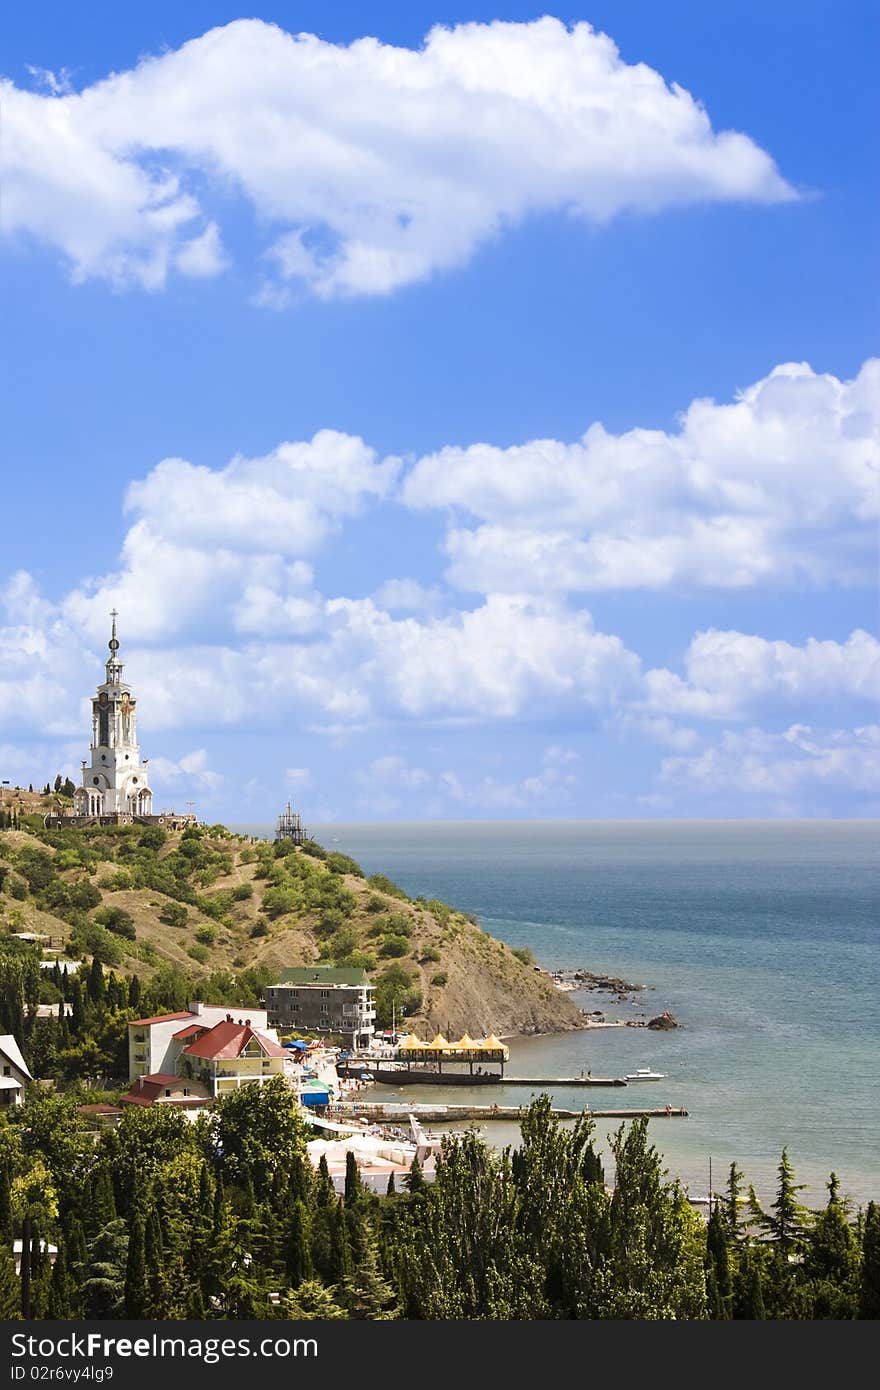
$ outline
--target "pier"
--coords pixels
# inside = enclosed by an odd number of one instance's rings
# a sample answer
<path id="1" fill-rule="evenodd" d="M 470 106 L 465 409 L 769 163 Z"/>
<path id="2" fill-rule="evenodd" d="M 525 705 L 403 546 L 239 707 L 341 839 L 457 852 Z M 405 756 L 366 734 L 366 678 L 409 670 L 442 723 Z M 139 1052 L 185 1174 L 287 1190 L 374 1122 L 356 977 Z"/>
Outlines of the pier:
<path id="1" fill-rule="evenodd" d="M 419 1120 L 437 1123 L 446 1123 L 464 1120 L 488 1121 L 493 1120 L 519 1121 L 522 1117 L 522 1108 L 517 1106 L 443 1105 L 424 1103 L 411 1104 L 383 1102 L 339 1102 L 327 1108 L 327 1113 L 340 1118 L 358 1117 L 373 1122 L 400 1122 L 403 1117 L 413 1113 Z M 682 1107 L 665 1106 L 645 1109 L 594 1109 L 576 1110 L 553 1108 L 550 1114 L 559 1119 L 578 1119 L 584 1114 L 598 1119 L 605 1118 L 626 1120 L 638 1118 L 659 1119 L 688 1117 L 688 1111 Z"/>
<path id="2" fill-rule="evenodd" d="M 585 1076 L 541 1078 L 508 1076 L 504 1076 L 504 1084 L 516 1086 L 555 1087 L 611 1087 L 624 1086 L 628 1084 L 625 1078 L 620 1077 L 614 1078 Z"/>

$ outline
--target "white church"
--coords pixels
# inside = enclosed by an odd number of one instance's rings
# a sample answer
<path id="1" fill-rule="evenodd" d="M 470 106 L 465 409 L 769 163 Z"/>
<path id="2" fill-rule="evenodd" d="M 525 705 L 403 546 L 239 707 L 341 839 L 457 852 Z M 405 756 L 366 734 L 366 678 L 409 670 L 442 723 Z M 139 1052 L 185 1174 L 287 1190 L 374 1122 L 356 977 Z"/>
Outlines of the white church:
<path id="1" fill-rule="evenodd" d="M 117 610 L 111 611 L 112 627 L 104 681 L 98 686 L 92 701 L 92 734 L 88 759 L 82 759 L 81 784 L 74 790 L 73 815 L 46 816 L 46 824 L 151 824 L 179 828 L 196 822 L 196 816 L 173 812 L 153 813 L 153 794 L 149 782 L 148 760 L 141 758 L 137 736 L 137 704 L 130 687 L 123 679 L 123 664 L 120 658 L 116 624 Z"/>
<path id="2" fill-rule="evenodd" d="M 105 681 L 99 685 L 92 701 L 92 734 L 89 762 L 82 760 L 82 783 L 74 793 L 74 813 L 78 817 L 125 819 L 152 817 L 152 792 L 149 785 L 147 760 L 141 761 L 137 738 L 137 707 L 129 686 L 123 679 L 123 664 L 119 658 L 119 643 L 116 630 L 116 609 L 111 612 L 112 625 Z"/>

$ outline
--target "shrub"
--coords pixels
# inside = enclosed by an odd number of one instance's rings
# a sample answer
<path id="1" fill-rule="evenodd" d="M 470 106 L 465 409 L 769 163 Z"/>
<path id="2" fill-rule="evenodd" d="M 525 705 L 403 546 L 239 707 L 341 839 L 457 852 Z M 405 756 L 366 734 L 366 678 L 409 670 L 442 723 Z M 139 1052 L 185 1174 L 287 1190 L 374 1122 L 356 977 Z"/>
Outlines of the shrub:
<path id="1" fill-rule="evenodd" d="M 266 890 L 263 899 L 263 910 L 271 918 L 276 918 L 286 914 L 295 912 L 301 909 L 303 905 L 302 895 L 293 885 L 272 887 Z"/>
<path id="2" fill-rule="evenodd" d="M 327 859 L 327 851 L 316 840 L 309 838 L 303 840 L 302 849 L 305 854 L 323 860 Z"/>
<path id="3" fill-rule="evenodd" d="M 401 957 L 405 955 L 409 948 L 409 943 L 406 937 L 399 935 L 385 935 L 380 944 L 379 954 L 383 957 Z"/>
<path id="4" fill-rule="evenodd" d="M 19 856 L 18 866 L 21 873 L 27 881 L 30 891 L 34 892 L 47 888 L 56 876 L 55 870 L 51 857 L 43 851 L 28 849 Z"/>
<path id="5" fill-rule="evenodd" d="M 117 935 L 133 941 L 136 936 L 134 920 L 130 913 L 121 907 L 109 906 L 99 909 L 94 915 L 94 920 L 101 926 Z"/>
<path id="6" fill-rule="evenodd" d="M 323 937 L 329 936 L 341 929 L 345 920 L 342 913 L 337 909 L 326 909 L 321 915 L 315 929 L 318 936 Z"/>
<path id="7" fill-rule="evenodd" d="M 354 950 L 349 955 L 338 961 L 339 966 L 351 968 L 358 968 L 370 972 L 376 969 L 378 963 L 376 956 L 369 952 L 361 950 Z"/>
<path id="8" fill-rule="evenodd" d="M 164 846 L 167 840 L 167 835 L 164 829 L 158 826 L 146 827 L 138 840 L 138 844 L 142 849 L 159 850 Z"/>
<path id="9" fill-rule="evenodd" d="M 268 936 L 268 924 L 264 921 L 259 921 L 250 929 L 250 938 L 258 938 Z"/>
<path id="10" fill-rule="evenodd" d="M 431 977 L 431 985 L 437 987 L 442 987 L 446 985 L 448 981 L 448 976 L 446 972 L 439 972 Z"/>
<path id="11" fill-rule="evenodd" d="M 412 978 L 406 968 L 396 963 L 385 967 L 376 979 L 376 1001 L 377 1021 L 384 1026 L 392 1021 L 392 1009 L 396 1010 L 398 1020 L 402 1012 L 415 1012 L 420 1008 L 422 1000 L 421 991 L 415 986 Z"/>
<path id="12" fill-rule="evenodd" d="M 217 935 L 217 931 L 215 927 L 208 924 L 201 925 L 196 933 L 196 940 L 201 943 L 208 946 L 213 945 L 216 941 Z"/>
<path id="13" fill-rule="evenodd" d="M 354 859 L 349 856 L 339 852 L 331 852 L 326 857 L 326 863 L 331 872 L 337 874 L 349 874 L 361 878 L 365 877 L 363 871 Z"/>
<path id="14" fill-rule="evenodd" d="M 435 947 L 430 946 L 423 949 L 421 953 L 421 960 L 423 963 L 428 962 L 437 962 L 441 960 L 441 952 Z"/>
<path id="15" fill-rule="evenodd" d="M 207 947 L 201 944 L 196 944 L 188 948 L 187 954 L 199 963 L 206 964 L 210 957 L 210 953 Z"/>
<path id="16" fill-rule="evenodd" d="M 238 885 L 233 889 L 232 896 L 234 901 L 245 901 L 253 897 L 253 886 L 249 881 Z"/>
<path id="17" fill-rule="evenodd" d="M 405 891 L 383 874 L 374 874 L 369 877 L 367 881 L 370 887 L 395 898 L 409 901 L 408 896 Z"/>
<path id="18" fill-rule="evenodd" d="M 530 966 L 534 965 L 534 955 L 529 947 L 521 947 L 513 950 L 512 954 L 523 963 Z"/>
<path id="19" fill-rule="evenodd" d="M 413 929 L 413 921 L 411 917 L 404 913 L 400 912 L 394 912 L 389 915 L 387 926 L 390 932 L 408 937 L 412 935 Z"/>
<path id="20" fill-rule="evenodd" d="M 365 913 L 374 914 L 384 912 L 388 905 L 386 900 L 377 894 L 372 894 L 368 896 L 364 906 Z"/>
<path id="21" fill-rule="evenodd" d="M 101 902 L 101 895 L 96 886 L 85 879 L 69 887 L 69 900 L 72 907 L 87 911 L 96 908 Z"/>
<path id="22" fill-rule="evenodd" d="M 188 910 L 182 903 L 171 902 L 163 906 L 159 914 L 159 921 L 176 928 L 185 928 L 188 921 Z"/>
<path id="23" fill-rule="evenodd" d="M 120 964 L 122 959 L 122 952 L 116 939 L 105 927 L 95 922 L 87 922 L 76 927 L 70 938 L 70 946 L 91 955 L 105 965 L 116 966 Z"/>
<path id="24" fill-rule="evenodd" d="M 24 900 L 27 896 L 28 892 L 27 885 L 23 879 L 11 874 L 5 882 L 5 890 L 13 899 L 20 900 Z"/>

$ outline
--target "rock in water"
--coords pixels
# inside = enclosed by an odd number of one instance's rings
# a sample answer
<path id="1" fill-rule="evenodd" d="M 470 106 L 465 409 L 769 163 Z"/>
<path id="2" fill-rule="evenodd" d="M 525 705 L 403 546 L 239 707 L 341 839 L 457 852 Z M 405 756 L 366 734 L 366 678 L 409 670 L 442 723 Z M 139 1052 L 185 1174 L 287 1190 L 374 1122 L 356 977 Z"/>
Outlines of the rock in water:
<path id="1" fill-rule="evenodd" d="M 678 1028 L 680 1025 L 673 1015 L 668 1011 L 664 1011 L 659 1015 L 649 1020 L 646 1027 L 657 1030 L 668 1030 Z"/>

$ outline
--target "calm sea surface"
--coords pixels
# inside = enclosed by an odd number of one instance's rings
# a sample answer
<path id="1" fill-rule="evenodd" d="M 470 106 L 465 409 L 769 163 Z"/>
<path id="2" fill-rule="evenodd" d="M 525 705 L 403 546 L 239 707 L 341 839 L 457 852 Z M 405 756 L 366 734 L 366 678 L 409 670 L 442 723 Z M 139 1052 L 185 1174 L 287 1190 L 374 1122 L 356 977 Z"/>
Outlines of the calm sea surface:
<path id="1" fill-rule="evenodd" d="M 510 1070 L 519 1075 L 621 1074 L 648 1065 L 668 1079 L 607 1092 L 556 1088 L 553 1099 L 562 1107 L 663 1105 L 686 1106 L 690 1118 L 652 1121 L 651 1138 L 694 1194 L 706 1192 L 710 1157 L 715 1187 L 734 1158 L 762 1193 L 771 1192 L 781 1148 L 787 1146 L 810 1203 L 822 1202 L 824 1181 L 832 1167 L 856 1202 L 880 1198 L 880 951 L 880 827 L 877 822 L 772 822 L 609 822 L 338 824 L 316 828 L 317 839 L 356 858 L 368 873 L 383 871 L 414 895 L 436 896 L 477 914 L 486 930 L 515 946 L 529 945 L 542 965 L 609 972 L 649 986 L 630 1006 L 593 993 L 572 997 L 588 1009 L 603 1007 L 608 1018 L 645 1017 L 669 1008 L 683 1026 L 672 1034 L 624 1028 L 512 1041 Z M 432 1087 L 408 1097 L 465 1102 L 462 1091 Z M 522 1104 L 528 1093 L 520 1088 L 493 1088 L 493 1101 Z M 486 1132 L 493 1142 L 509 1142 L 516 1130 L 494 1123 Z M 403 1098 L 403 1093 L 376 1089 L 371 1095 Z M 266 827 L 240 827 L 254 833 L 273 833 Z"/>

